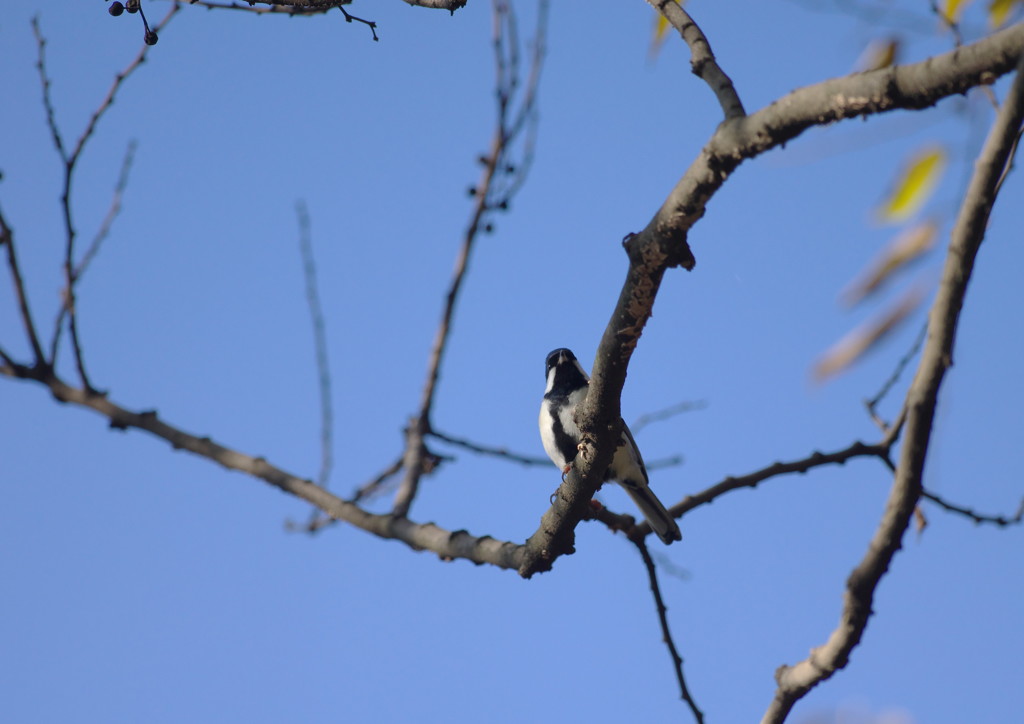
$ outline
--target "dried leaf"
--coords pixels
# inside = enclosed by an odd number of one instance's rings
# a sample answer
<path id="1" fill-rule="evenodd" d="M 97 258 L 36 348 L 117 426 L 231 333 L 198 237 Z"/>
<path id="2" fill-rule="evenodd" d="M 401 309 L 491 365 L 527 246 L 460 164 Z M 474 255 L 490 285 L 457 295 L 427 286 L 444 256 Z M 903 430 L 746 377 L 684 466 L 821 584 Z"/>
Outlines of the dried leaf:
<path id="1" fill-rule="evenodd" d="M 892 190 L 878 210 L 878 218 L 884 222 L 899 222 L 913 216 L 923 205 L 933 192 L 944 171 L 947 159 L 946 151 L 942 147 L 933 145 L 924 148 L 915 153 L 901 172 Z"/>
<path id="2" fill-rule="evenodd" d="M 845 306 L 853 306 L 880 289 L 893 275 L 933 248 L 938 235 L 939 225 L 934 219 L 916 224 L 895 237 L 869 265 L 866 271 L 862 274 L 842 292 L 841 297 Z"/>
<path id="3" fill-rule="evenodd" d="M 928 525 L 928 520 L 920 506 L 915 506 L 914 513 L 914 523 L 915 531 L 920 539 L 920 537 Z"/>
<path id="4" fill-rule="evenodd" d="M 815 381 L 821 382 L 844 371 L 873 348 L 921 305 L 924 296 L 921 288 L 913 288 L 898 302 L 876 318 L 855 329 L 826 351 L 814 366 L 812 372 Z"/>

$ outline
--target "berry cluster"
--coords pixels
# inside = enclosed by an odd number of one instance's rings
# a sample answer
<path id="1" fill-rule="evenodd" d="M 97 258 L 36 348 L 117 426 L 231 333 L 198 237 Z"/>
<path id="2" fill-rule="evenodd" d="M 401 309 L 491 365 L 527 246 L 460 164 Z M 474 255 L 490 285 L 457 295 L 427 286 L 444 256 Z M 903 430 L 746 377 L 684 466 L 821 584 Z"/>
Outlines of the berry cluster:
<path id="1" fill-rule="evenodd" d="M 125 4 L 119 0 L 115 0 L 108 8 L 109 15 L 116 17 L 122 15 L 125 10 L 130 14 L 139 13 L 143 21 L 144 27 L 144 42 L 148 45 L 155 45 L 158 41 L 158 34 L 150 28 L 141 7 L 141 0 L 126 0 Z"/>

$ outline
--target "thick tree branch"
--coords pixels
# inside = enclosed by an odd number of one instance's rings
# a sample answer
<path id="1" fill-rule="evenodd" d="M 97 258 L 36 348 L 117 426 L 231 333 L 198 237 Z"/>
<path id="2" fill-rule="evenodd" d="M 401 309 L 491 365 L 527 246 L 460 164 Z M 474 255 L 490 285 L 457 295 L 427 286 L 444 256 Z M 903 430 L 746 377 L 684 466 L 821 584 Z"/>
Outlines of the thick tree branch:
<path id="1" fill-rule="evenodd" d="M 468 0 L 403 0 L 409 5 L 434 9 L 439 9 L 448 10 L 452 15 L 457 10 L 462 8 L 467 4 Z"/>
<path id="2" fill-rule="evenodd" d="M 263 12 L 285 12 L 291 14 L 309 14 L 313 12 L 329 10 L 344 5 L 351 4 L 352 0 L 252 0 L 252 4 L 271 6 L 271 9 Z M 466 5 L 468 0 L 404 0 L 407 4 L 426 8 L 447 10 L 452 14 Z M 208 7 L 224 7 L 232 9 L 244 9 L 244 7 L 236 7 L 236 3 L 226 3 L 206 2 L 202 0 L 184 0 L 190 4 L 196 4 Z"/>
<path id="3" fill-rule="evenodd" d="M 432 523 L 417 523 L 397 516 L 372 514 L 305 479 L 274 466 L 263 458 L 250 456 L 217 443 L 209 438 L 192 435 L 161 420 L 155 411 L 135 412 L 119 406 L 105 396 L 68 385 L 48 369 L 15 365 L 2 373 L 18 378 L 34 380 L 46 386 L 57 400 L 93 410 L 108 419 L 111 428 L 125 430 L 131 428 L 142 430 L 166 441 L 175 449 L 184 450 L 217 463 L 226 468 L 243 472 L 314 505 L 333 518 L 346 522 L 382 538 L 400 540 L 412 548 L 433 551 L 444 560 L 465 559 L 481 565 L 485 563 L 508 569 L 517 569 L 521 564 L 524 547 L 510 542 L 499 541 L 487 536 L 477 537 L 463 531 L 448 531 Z"/>
<path id="4" fill-rule="evenodd" d="M 298 5 L 287 5 L 273 4 L 266 7 L 258 7 L 247 2 L 218 2 L 214 0 L 186 0 L 187 4 L 214 10 L 226 9 L 252 13 L 257 15 L 272 14 L 281 14 L 291 16 L 305 16 L 319 14 L 325 14 L 337 7 L 341 7 L 337 3 L 329 5 L 318 6 Z M 346 3 L 352 0 L 345 0 Z"/>
<path id="5" fill-rule="evenodd" d="M 975 43 L 919 63 L 846 76 L 799 89 L 752 115 L 723 121 L 644 230 L 624 240 L 630 263 L 625 283 L 597 351 L 587 398 L 577 421 L 584 435 L 584 448 L 533 536 L 527 541 L 528 551 L 521 574 L 525 576 L 548 568 L 556 557 L 572 551 L 572 529 L 586 513 L 587 504 L 598 487 L 613 453 L 620 417 L 619 401 L 630 357 L 649 318 L 664 272 L 673 267 L 693 268 L 695 262 L 686 240 L 690 229 L 704 214 L 707 203 L 741 162 L 785 143 L 812 126 L 899 109 L 919 109 L 983 83 L 989 83 L 1013 69 L 1024 51 L 1024 23 L 1018 23 Z"/>
<path id="6" fill-rule="evenodd" d="M 945 374 L 952 363 L 958 321 L 975 261 L 995 199 L 995 189 L 1009 158 L 1024 117 L 1024 60 L 1023 56 L 1017 66 L 1017 75 L 982 149 L 954 226 L 938 292 L 929 316 L 929 332 L 915 378 L 907 394 L 905 431 L 892 489 L 883 517 L 863 559 L 849 576 L 839 624 L 826 643 L 812 650 L 808 658 L 793 666 L 781 666 L 776 673 L 777 691 L 763 719 L 763 724 L 777 724 L 783 722 L 793 705 L 812 688 L 846 665 L 850 654 L 860 641 L 871 613 L 875 590 L 891 563 L 923 492 L 922 481 L 938 394 Z"/>

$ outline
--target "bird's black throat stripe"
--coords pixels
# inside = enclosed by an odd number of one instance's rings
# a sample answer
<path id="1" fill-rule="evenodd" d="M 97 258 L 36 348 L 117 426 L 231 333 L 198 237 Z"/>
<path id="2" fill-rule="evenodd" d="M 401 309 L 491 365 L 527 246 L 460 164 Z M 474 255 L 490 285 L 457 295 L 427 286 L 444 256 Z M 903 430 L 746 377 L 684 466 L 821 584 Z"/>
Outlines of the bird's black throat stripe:
<path id="1" fill-rule="evenodd" d="M 563 456 L 566 465 L 572 462 L 578 453 L 578 447 L 579 440 L 567 433 L 558 414 L 559 404 L 567 401 L 567 397 L 558 395 L 545 396 L 555 402 L 549 409 L 549 413 L 551 418 L 551 428 L 555 444 L 559 452 Z"/>

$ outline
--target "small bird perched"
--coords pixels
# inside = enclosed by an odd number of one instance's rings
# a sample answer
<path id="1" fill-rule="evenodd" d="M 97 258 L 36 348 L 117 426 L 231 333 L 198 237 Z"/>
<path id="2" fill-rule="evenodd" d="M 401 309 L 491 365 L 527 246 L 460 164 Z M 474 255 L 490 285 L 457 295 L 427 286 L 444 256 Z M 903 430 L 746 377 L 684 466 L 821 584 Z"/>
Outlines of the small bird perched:
<path id="1" fill-rule="evenodd" d="M 539 417 L 539 428 L 544 449 L 556 466 L 564 472 L 568 471 L 578 452 L 581 434 L 574 417 L 589 392 L 589 378 L 572 352 L 564 347 L 552 351 L 546 358 L 546 386 Z M 627 426 L 623 421 L 621 437 L 604 479 L 617 481 L 636 503 L 653 530 L 666 545 L 682 538 L 678 525 L 649 487 L 648 476 L 639 450 Z"/>

